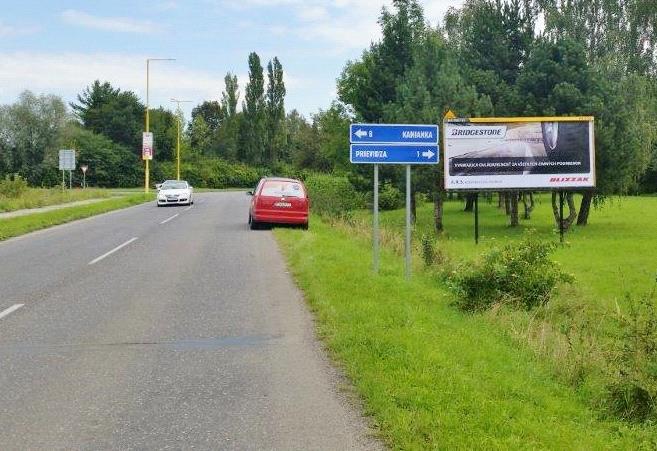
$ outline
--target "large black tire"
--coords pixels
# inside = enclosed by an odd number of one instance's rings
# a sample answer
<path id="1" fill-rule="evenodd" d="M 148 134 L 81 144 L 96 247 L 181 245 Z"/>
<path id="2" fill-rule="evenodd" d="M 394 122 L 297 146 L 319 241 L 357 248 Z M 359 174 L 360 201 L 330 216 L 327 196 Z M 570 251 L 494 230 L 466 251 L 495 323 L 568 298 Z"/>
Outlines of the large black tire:
<path id="1" fill-rule="evenodd" d="M 248 222 L 251 230 L 255 230 L 259 229 L 259 223 L 253 220 L 251 216 L 249 216 L 249 218 Z"/>

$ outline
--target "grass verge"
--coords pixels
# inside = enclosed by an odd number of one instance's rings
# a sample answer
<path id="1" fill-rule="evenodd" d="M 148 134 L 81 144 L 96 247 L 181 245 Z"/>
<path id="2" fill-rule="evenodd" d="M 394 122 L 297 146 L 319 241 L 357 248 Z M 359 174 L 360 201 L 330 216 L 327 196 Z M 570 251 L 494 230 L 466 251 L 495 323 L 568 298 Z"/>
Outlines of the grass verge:
<path id="1" fill-rule="evenodd" d="M 111 211 L 132 206 L 153 200 L 153 196 L 142 194 L 137 194 L 116 198 L 114 198 L 92 204 L 75 206 L 51 211 L 4 219 L 0 219 L 0 241 L 34 231 Z"/>
<path id="2" fill-rule="evenodd" d="M 36 208 L 85 200 L 105 198 L 112 196 L 112 191 L 104 189 L 67 190 L 63 191 L 58 188 L 49 189 L 35 188 L 29 188 L 17 198 L 5 197 L 0 194 L 0 212 L 6 212 L 24 209 Z"/>
<path id="3" fill-rule="evenodd" d="M 450 295 L 430 272 L 417 272 L 411 281 L 404 280 L 401 259 L 385 248 L 380 275 L 371 274 L 370 241 L 331 227 L 314 216 L 310 232 L 284 229 L 274 231 L 294 275 L 317 319 L 318 332 L 336 360 L 343 368 L 364 400 L 367 414 L 373 416 L 386 443 L 396 449 L 653 449 L 657 444 L 657 434 L 652 428 L 598 418 L 578 392 L 554 378 L 551 369 L 527 347 L 519 345 L 500 327 L 483 316 L 462 314 L 450 305 Z"/>

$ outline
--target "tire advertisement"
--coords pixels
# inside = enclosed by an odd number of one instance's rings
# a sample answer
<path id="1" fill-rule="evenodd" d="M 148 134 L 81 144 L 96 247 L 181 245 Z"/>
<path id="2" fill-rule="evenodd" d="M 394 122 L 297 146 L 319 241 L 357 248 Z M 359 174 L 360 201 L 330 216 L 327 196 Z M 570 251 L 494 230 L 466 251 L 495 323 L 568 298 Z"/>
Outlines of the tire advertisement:
<path id="1" fill-rule="evenodd" d="M 445 152 L 445 189 L 450 190 L 473 190 L 588 188 L 595 186 L 594 122 L 592 117 L 565 118 L 486 118 L 449 120 L 445 122 L 444 146 Z"/>

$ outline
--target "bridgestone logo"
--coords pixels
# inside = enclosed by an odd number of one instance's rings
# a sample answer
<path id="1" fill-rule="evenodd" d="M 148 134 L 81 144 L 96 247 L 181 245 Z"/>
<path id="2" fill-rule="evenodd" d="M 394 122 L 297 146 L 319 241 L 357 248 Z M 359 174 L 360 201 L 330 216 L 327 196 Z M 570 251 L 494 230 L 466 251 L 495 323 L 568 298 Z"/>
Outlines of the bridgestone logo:
<path id="1" fill-rule="evenodd" d="M 506 126 L 453 126 L 448 129 L 448 138 L 459 139 L 505 139 L 507 128 Z"/>
<path id="2" fill-rule="evenodd" d="M 451 135 L 454 136 L 501 136 L 502 134 L 500 129 L 476 129 L 472 130 L 464 129 L 463 130 L 457 129 L 453 129 Z"/>
<path id="3" fill-rule="evenodd" d="M 430 131 L 403 131 L 401 136 L 405 139 L 433 139 L 434 137 L 433 133 Z"/>

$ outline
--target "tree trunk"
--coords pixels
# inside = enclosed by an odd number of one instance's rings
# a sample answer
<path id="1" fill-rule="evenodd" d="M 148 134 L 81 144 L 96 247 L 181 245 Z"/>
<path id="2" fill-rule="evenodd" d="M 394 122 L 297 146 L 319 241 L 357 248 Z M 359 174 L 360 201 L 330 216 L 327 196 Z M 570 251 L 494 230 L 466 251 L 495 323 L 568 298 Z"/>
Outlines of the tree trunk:
<path id="1" fill-rule="evenodd" d="M 476 194 L 472 194 L 468 193 L 470 194 L 466 194 L 466 204 L 464 210 L 466 212 L 473 212 L 474 208 L 474 201 Z"/>
<path id="2" fill-rule="evenodd" d="M 568 216 L 564 218 L 563 223 L 563 227 L 564 231 L 567 231 L 573 223 L 577 217 L 577 211 L 572 192 L 566 192 L 565 195 L 566 201 L 569 211 Z M 558 229 L 560 226 L 560 219 L 559 210 L 558 193 L 553 191 L 552 196 L 552 203 L 553 213 L 555 220 L 555 222 Z"/>
<path id="3" fill-rule="evenodd" d="M 533 193 L 529 192 L 530 193 L 524 192 L 522 194 L 522 200 L 524 208 L 524 219 L 529 220 L 531 219 L 531 214 L 535 206 L 534 200 L 533 197 Z"/>
<path id="4" fill-rule="evenodd" d="M 586 226 L 588 223 L 588 218 L 590 213 L 590 209 L 593 197 L 593 191 L 586 191 L 583 195 L 580 206 L 579 214 L 577 220 L 577 225 L 582 226 Z"/>
<path id="5" fill-rule="evenodd" d="M 511 196 L 509 192 L 505 192 L 504 195 L 504 206 L 506 215 L 509 216 L 511 213 Z"/>
<path id="6" fill-rule="evenodd" d="M 434 194 L 434 220 L 435 228 L 438 233 L 442 232 L 444 228 L 443 223 L 443 194 L 440 190 Z"/>
<path id="7" fill-rule="evenodd" d="M 502 209 L 501 208 L 503 207 L 504 197 L 504 193 L 502 192 L 498 192 L 498 208 Z"/>
<path id="8" fill-rule="evenodd" d="M 519 225 L 518 204 L 518 192 L 514 191 L 509 193 L 508 194 L 510 206 L 510 226 L 515 227 Z"/>
<path id="9" fill-rule="evenodd" d="M 441 233 L 444 229 L 443 220 L 443 207 L 445 192 L 443 181 L 443 176 L 442 171 L 439 167 L 437 174 L 434 196 L 434 223 L 435 229 L 437 233 Z"/>

